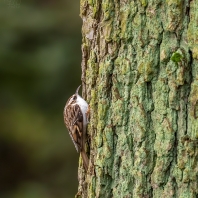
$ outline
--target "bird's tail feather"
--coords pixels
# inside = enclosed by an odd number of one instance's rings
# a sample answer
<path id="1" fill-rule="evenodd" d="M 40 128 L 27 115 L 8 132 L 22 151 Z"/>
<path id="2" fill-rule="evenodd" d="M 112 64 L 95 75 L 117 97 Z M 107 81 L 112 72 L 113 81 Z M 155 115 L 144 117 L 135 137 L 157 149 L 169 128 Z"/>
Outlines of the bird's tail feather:
<path id="1" fill-rule="evenodd" d="M 84 152 L 84 148 L 81 152 L 81 154 L 83 161 L 83 165 L 86 171 L 88 170 L 89 160 L 85 151 Z"/>

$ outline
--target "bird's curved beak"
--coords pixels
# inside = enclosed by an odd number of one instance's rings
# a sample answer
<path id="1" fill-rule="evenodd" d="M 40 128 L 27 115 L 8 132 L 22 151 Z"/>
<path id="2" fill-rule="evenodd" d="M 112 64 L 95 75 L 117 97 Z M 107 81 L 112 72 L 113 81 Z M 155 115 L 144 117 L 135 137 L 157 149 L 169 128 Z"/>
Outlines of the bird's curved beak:
<path id="1" fill-rule="evenodd" d="M 77 89 L 75 94 L 78 95 L 78 92 L 81 86 L 81 84 Z"/>

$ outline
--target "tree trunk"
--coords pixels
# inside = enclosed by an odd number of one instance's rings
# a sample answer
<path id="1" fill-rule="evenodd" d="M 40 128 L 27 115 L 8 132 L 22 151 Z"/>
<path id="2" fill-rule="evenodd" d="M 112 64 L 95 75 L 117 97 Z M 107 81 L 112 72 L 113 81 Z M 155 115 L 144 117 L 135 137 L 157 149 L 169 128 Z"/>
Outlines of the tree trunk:
<path id="1" fill-rule="evenodd" d="M 79 169 L 79 187 L 77 197 L 92 198 L 149 198 L 153 197 L 158 198 L 168 197 L 185 198 L 198 198 L 198 13 L 198 1 L 166 0 L 155 0 L 151 1 L 143 0 L 136 1 L 122 0 L 81 0 L 81 15 L 83 22 L 82 32 L 83 36 L 82 51 L 82 69 L 83 94 L 90 106 L 90 122 L 88 126 L 88 138 L 89 170 L 85 174 L 81 165 Z"/>

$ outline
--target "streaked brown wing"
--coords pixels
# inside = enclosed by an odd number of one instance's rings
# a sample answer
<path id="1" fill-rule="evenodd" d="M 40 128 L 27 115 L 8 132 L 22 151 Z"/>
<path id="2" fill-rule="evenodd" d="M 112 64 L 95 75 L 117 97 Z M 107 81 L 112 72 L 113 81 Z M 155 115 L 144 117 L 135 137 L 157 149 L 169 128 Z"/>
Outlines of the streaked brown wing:
<path id="1" fill-rule="evenodd" d="M 68 130 L 75 147 L 77 151 L 77 152 L 81 152 L 80 151 L 82 147 L 82 141 L 83 123 L 83 115 L 80 108 L 78 104 L 71 104 L 67 106 L 66 106 L 64 110 L 64 121 Z"/>

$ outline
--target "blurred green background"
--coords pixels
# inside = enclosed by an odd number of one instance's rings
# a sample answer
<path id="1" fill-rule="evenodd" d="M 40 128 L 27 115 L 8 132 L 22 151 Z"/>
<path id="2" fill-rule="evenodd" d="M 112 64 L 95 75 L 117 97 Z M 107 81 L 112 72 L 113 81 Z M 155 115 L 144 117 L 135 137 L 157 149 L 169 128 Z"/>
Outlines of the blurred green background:
<path id="1" fill-rule="evenodd" d="M 68 134 L 63 121 L 63 109 L 67 100 L 75 91 L 77 87 L 81 82 L 81 20 L 79 16 L 79 1 L 63 0 L 2 0 L 0 3 L 0 198 L 68 198 L 73 197 L 77 191 L 77 180 L 78 155 Z"/>

